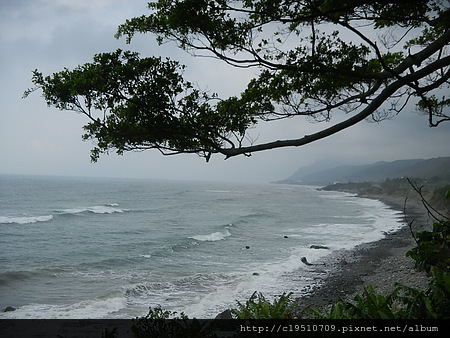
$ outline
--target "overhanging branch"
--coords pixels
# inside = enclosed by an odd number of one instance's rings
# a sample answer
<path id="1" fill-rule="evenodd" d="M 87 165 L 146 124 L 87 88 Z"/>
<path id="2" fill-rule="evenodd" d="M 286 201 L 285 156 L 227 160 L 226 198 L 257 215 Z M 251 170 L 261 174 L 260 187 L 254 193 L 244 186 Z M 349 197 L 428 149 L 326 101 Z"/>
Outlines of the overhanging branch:
<path id="1" fill-rule="evenodd" d="M 229 158 L 239 155 L 272 149 L 287 147 L 298 147 L 328 137 L 352 126 L 362 121 L 371 115 L 399 89 L 405 85 L 405 82 L 411 82 L 422 78 L 446 66 L 450 65 L 450 56 L 447 56 L 413 73 L 395 81 L 382 90 L 379 95 L 372 100 L 368 106 L 359 113 L 346 120 L 318 132 L 298 139 L 280 140 L 263 144 L 256 145 L 245 147 L 225 149 L 216 150 Z M 438 88 L 439 82 L 429 85 L 427 89 Z"/>

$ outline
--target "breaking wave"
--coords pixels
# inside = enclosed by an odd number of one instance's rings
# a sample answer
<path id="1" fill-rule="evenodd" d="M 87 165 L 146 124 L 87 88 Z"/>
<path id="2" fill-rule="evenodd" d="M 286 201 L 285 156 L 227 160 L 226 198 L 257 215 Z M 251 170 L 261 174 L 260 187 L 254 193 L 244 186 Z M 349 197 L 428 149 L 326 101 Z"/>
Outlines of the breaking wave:
<path id="1" fill-rule="evenodd" d="M 45 222 L 49 221 L 53 219 L 53 215 L 44 215 L 42 216 L 0 216 L 0 224 L 30 224 L 40 222 Z"/>
<path id="2" fill-rule="evenodd" d="M 118 204 L 110 204 L 108 205 L 103 205 L 93 206 L 87 207 L 73 208 L 62 210 L 63 215 L 64 214 L 77 214 L 89 212 L 91 213 L 102 214 L 122 213 L 130 210 L 126 209 L 123 209 L 117 208 Z"/>
<path id="3" fill-rule="evenodd" d="M 189 237 L 190 238 L 191 238 L 198 241 L 218 241 L 223 240 L 227 237 L 231 236 L 231 233 L 227 230 L 229 229 L 225 229 L 225 230 L 220 232 L 216 232 L 206 235 L 200 235 Z"/>
<path id="4" fill-rule="evenodd" d="M 41 222 L 47 222 L 53 220 L 55 216 L 69 215 L 73 215 L 85 213 L 104 214 L 123 213 L 129 211 L 129 209 L 125 209 L 117 208 L 118 204 L 108 204 L 106 205 L 99 205 L 86 207 L 72 208 L 55 211 L 53 211 L 54 214 L 34 216 L 0 216 L 0 224 L 29 224 Z"/>

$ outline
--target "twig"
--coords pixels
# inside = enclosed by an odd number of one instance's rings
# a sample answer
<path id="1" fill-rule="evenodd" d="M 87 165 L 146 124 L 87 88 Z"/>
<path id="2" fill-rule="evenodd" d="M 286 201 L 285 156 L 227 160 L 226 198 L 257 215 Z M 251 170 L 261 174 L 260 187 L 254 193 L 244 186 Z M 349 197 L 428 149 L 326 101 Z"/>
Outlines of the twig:
<path id="1" fill-rule="evenodd" d="M 419 195 L 421 199 L 421 201 L 427 211 L 428 215 L 435 219 L 436 221 L 440 221 L 442 217 L 443 218 L 449 220 L 450 220 L 450 218 L 446 216 L 441 213 L 428 203 L 428 202 L 423 195 L 422 190 L 423 187 L 417 187 L 408 177 L 407 180 L 412 187 Z"/>
<path id="2" fill-rule="evenodd" d="M 407 223 L 410 230 L 412 236 L 417 245 L 419 245 L 419 243 L 413 231 L 412 226 L 415 220 L 413 220 L 409 222 L 407 218 L 406 209 L 406 205 L 408 198 L 406 197 L 404 201 L 403 211 L 404 215 L 405 222 Z"/>

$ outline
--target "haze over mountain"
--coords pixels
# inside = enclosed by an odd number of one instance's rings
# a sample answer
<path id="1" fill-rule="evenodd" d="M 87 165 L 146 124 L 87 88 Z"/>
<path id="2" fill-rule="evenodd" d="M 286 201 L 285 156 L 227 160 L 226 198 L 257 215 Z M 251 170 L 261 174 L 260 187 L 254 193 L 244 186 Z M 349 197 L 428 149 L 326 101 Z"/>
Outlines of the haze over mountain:
<path id="1" fill-rule="evenodd" d="M 303 167 L 298 170 L 291 176 L 275 183 L 318 185 L 325 185 L 337 182 L 345 183 L 352 182 L 383 181 L 387 179 L 391 179 L 403 177 L 432 179 L 437 179 L 446 181 L 450 181 L 450 157 L 438 157 L 440 158 L 399 160 L 391 162 L 386 162 L 382 161 L 371 164 L 357 165 L 345 165 L 332 167 L 323 163 L 317 163 L 309 166 Z"/>

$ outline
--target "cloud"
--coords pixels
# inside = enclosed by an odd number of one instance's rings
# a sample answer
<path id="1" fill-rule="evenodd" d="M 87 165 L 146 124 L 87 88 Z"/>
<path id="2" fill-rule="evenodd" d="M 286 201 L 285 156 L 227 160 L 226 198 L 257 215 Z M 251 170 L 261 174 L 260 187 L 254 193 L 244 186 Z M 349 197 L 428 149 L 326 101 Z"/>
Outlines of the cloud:
<path id="1" fill-rule="evenodd" d="M 110 0 L 94 0 L 96 1 L 88 0 L 79 0 L 75 1 L 69 0 L 41 0 L 41 6 L 44 5 L 50 6 L 57 9 L 60 8 L 66 10 L 72 10 L 79 11 L 83 12 L 87 10 L 90 11 L 96 10 L 100 10 L 106 7 L 112 2 L 117 5 L 118 1 Z"/>

